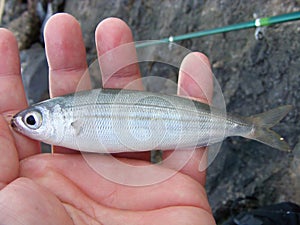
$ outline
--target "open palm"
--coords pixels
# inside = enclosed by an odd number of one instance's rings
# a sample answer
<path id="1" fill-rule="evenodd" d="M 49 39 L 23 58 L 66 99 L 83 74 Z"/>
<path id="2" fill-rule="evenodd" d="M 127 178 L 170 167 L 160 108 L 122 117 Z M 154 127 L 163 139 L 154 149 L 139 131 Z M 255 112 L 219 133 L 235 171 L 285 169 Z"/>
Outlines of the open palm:
<path id="1" fill-rule="evenodd" d="M 0 29 L 0 155 L 0 224 L 7 224 L 215 224 L 203 186 L 205 182 L 205 172 L 200 173 L 197 168 L 204 150 L 200 149 L 194 152 L 193 156 L 181 171 L 165 181 L 155 184 L 142 187 L 125 186 L 108 180 L 98 174 L 88 166 L 80 153 L 58 147 L 55 150 L 56 154 L 40 154 L 39 143 L 29 139 L 11 130 L 9 126 L 9 120 L 13 114 L 27 107 L 20 71 L 19 53 L 15 39 L 8 30 Z M 50 96 L 53 97 L 74 92 L 79 81 L 87 68 L 85 49 L 79 24 L 74 18 L 67 14 L 57 14 L 48 21 L 45 32 L 46 52 L 50 70 Z M 98 55 L 102 55 L 107 51 L 122 44 L 132 42 L 132 34 L 127 25 L 121 20 L 110 18 L 100 23 L 96 31 L 96 40 Z M 131 81 L 140 77 L 138 65 L 132 65 L 122 69 L 105 83 L 105 87 L 122 88 Z M 178 82 L 193 98 L 204 99 L 200 90 L 191 78 L 182 73 Z M 148 164 L 149 158 L 149 152 L 139 154 L 121 154 L 115 157 L 122 157 L 127 163 L 135 165 Z M 211 81 L 204 77 L 195 78 L 205 83 L 207 88 L 212 89 Z M 155 169 L 162 173 L 169 169 L 157 166 Z M 201 53 L 194 53 L 201 58 L 207 61 Z M 141 83 L 134 88 L 143 89 Z M 86 86 L 90 85 L 87 79 Z"/>

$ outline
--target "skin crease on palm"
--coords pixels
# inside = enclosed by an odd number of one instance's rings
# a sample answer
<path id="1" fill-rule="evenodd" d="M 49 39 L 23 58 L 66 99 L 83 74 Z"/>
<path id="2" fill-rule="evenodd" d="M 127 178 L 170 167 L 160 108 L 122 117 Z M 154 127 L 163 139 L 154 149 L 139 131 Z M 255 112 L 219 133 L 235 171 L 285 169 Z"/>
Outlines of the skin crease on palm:
<path id="1" fill-rule="evenodd" d="M 92 170 L 83 159 L 80 153 L 55 146 L 55 154 L 40 154 L 39 143 L 29 139 L 13 131 L 9 126 L 9 120 L 13 114 L 27 107 L 20 71 L 19 53 L 15 38 L 11 32 L 1 28 L 0 33 L 0 153 L 0 218 L 1 224 L 113 224 L 128 224 L 132 225 L 141 224 L 215 224 L 208 202 L 204 187 L 205 179 L 205 172 L 198 172 L 199 162 L 206 150 L 202 149 L 197 150 L 182 170 L 163 182 L 142 187 L 125 186 L 107 180 Z M 45 29 L 45 38 L 47 59 L 49 64 L 50 96 L 53 97 L 74 92 L 81 77 L 87 68 L 85 48 L 79 23 L 71 16 L 67 14 L 58 14 L 49 19 Z M 132 42 L 133 38 L 129 27 L 121 20 L 114 18 L 108 18 L 98 25 L 95 35 L 97 50 L 99 56 L 109 50 L 122 44 Z M 212 93 L 212 80 L 206 76 L 190 77 L 182 72 L 179 75 L 179 85 L 192 97 L 204 101 L 203 94 L 196 81 L 204 85 Z M 132 65 L 121 70 L 106 82 L 105 87 L 121 88 L 131 81 L 140 78 L 140 73 L 137 65 Z M 149 153 L 135 154 L 119 154 L 114 157 L 120 157 L 128 163 L 135 165 L 149 165 Z M 203 61 L 210 65 L 207 59 L 202 53 L 192 53 Z M 193 62 L 186 57 L 182 66 L 192 66 Z M 159 173 L 169 169 L 161 167 L 155 167 Z M 134 88 L 142 90 L 142 83 Z M 84 82 L 89 87 L 89 79 Z"/>

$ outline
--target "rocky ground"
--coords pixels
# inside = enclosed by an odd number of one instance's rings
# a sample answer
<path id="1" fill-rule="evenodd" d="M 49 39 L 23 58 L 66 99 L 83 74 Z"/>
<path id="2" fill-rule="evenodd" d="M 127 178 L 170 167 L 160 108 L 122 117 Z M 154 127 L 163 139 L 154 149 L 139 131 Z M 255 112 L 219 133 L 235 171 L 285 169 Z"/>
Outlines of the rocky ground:
<path id="1" fill-rule="evenodd" d="M 242 115 L 250 115 L 264 111 L 283 104 L 290 104 L 294 106 L 293 111 L 274 129 L 283 135 L 294 150 L 292 153 L 281 152 L 256 142 L 240 138 L 230 138 L 224 141 L 220 153 L 208 170 L 207 190 L 215 217 L 219 223 L 241 210 L 284 201 L 300 202 L 299 190 L 300 186 L 300 86 L 300 21 L 295 21 L 266 28 L 262 40 L 255 40 L 254 35 L 255 29 L 249 29 L 179 42 L 179 44 L 191 50 L 204 52 L 210 59 L 214 73 L 222 88 L 228 111 Z M 143 40 L 156 39 L 252 20 L 255 14 L 259 17 L 276 15 L 300 10 L 300 1 L 264 1 L 263 5 L 258 1 L 217 0 L 213 1 L 187 1 L 183 0 L 159 2 L 155 0 L 141 1 L 110 1 L 88 0 L 83 1 L 61 0 L 53 0 L 54 12 L 68 12 L 78 19 L 81 24 L 89 60 L 95 58 L 94 31 L 99 21 L 107 17 L 113 16 L 121 18 L 128 23 L 132 30 L 135 40 Z M 44 16 L 36 7 L 37 0 L 26 1 L 6 0 L 2 21 L 2 26 L 7 27 L 13 31 L 18 39 L 22 62 L 24 79 L 27 89 L 27 94 L 31 103 L 47 97 L 47 65 L 44 55 L 41 32 Z M 158 63 L 153 63 L 141 69 L 145 75 L 154 74 L 162 74 L 173 81 L 177 80 L 176 71 Z M 169 88 L 167 82 L 151 88 L 155 90 Z M 46 1 L 39 7 L 46 9 Z"/>

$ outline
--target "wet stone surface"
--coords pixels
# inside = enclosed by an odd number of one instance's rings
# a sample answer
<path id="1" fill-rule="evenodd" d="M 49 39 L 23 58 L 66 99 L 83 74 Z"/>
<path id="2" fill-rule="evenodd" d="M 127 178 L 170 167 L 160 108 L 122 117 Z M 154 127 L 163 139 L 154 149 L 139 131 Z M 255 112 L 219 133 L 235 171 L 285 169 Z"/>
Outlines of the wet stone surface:
<path id="1" fill-rule="evenodd" d="M 264 38 L 259 41 L 254 38 L 254 29 L 244 30 L 184 41 L 177 43 L 191 50 L 203 52 L 209 57 L 214 73 L 222 88 L 228 112 L 246 116 L 256 114 L 284 104 L 290 104 L 295 107 L 274 130 L 282 134 L 295 151 L 291 153 L 286 153 L 278 151 L 259 143 L 241 138 L 228 138 L 223 144 L 220 153 L 208 170 L 207 185 L 208 196 L 216 219 L 220 223 L 230 216 L 230 211 L 233 207 L 237 210 L 254 207 L 285 201 L 300 203 L 299 193 L 300 185 L 299 178 L 300 102 L 300 40 L 299 29 L 300 21 L 295 21 L 266 28 Z M 98 23 L 106 17 L 115 16 L 127 22 L 132 29 L 135 40 L 143 40 L 156 39 L 253 20 L 254 13 L 259 17 L 276 15 L 300 10 L 300 1 L 265 1 L 263 8 L 260 1 L 232 1 L 228 0 L 208 1 L 164 1 L 160 4 L 153 0 L 145 1 L 99 1 L 95 0 L 79 1 L 54 1 L 55 11 L 64 11 L 70 13 L 80 21 L 89 60 L 95 57 L 94 31 Z M 20 49 L 31 49 L 22 52 L 23 58 L 31 58 L 33 54 L 37 54 L 33 44 L 40 41 L 40 28 L 43 24 L 32 5 L 19 1 L 7 0 L 3 19 L 3 26 L 10 28 L 18 38 Z M 142 65 L 143 76 L 157 75 L 177 81 L 176 69 L 153 63 Z M 23 70 L 24 79 L 30 81 L 27 92 L 38 87 L 33 80 L 47 78 L 46 74 L 37 74 L 37 69 L 27 69 L 29 65 L 34 68 L 44 67 L 45 62 L 41 60 L 35 60 L 26 64 Z M 151 85 L 146 88 L 153 91 L 176 90 L 167 83 L 161 83 L 155 86 Z M 44 97 L 45 87 L 41 84 L 38 96 L 32 97 L 33 101 L 38 101 Z M 238 201 L 245 198 L 255 199 L 252 201 Z M 47 1 L 42 1 L 45 9 Z M 28 1 L 35 5 L 37 1 Z"/>

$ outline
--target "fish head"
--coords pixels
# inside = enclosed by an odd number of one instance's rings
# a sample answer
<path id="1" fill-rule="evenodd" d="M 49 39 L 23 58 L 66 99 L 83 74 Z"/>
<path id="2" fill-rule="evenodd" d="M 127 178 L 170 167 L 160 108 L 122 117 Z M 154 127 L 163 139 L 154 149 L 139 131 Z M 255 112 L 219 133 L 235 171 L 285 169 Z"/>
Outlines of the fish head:
<path id="1" fill-rule="evenodd" d="M 20 112 L 13 116 L 11 120 L 11 127 L 18 132 L 24 135 L 36 140 L 43 141 L 51 139 L 53 142 L 55 138 L 55 129 L 54 124 L 50 123 L 53 121 L 51 110 L 51 109 L 42 106 L 36 105 L 28 108 Z"/>

